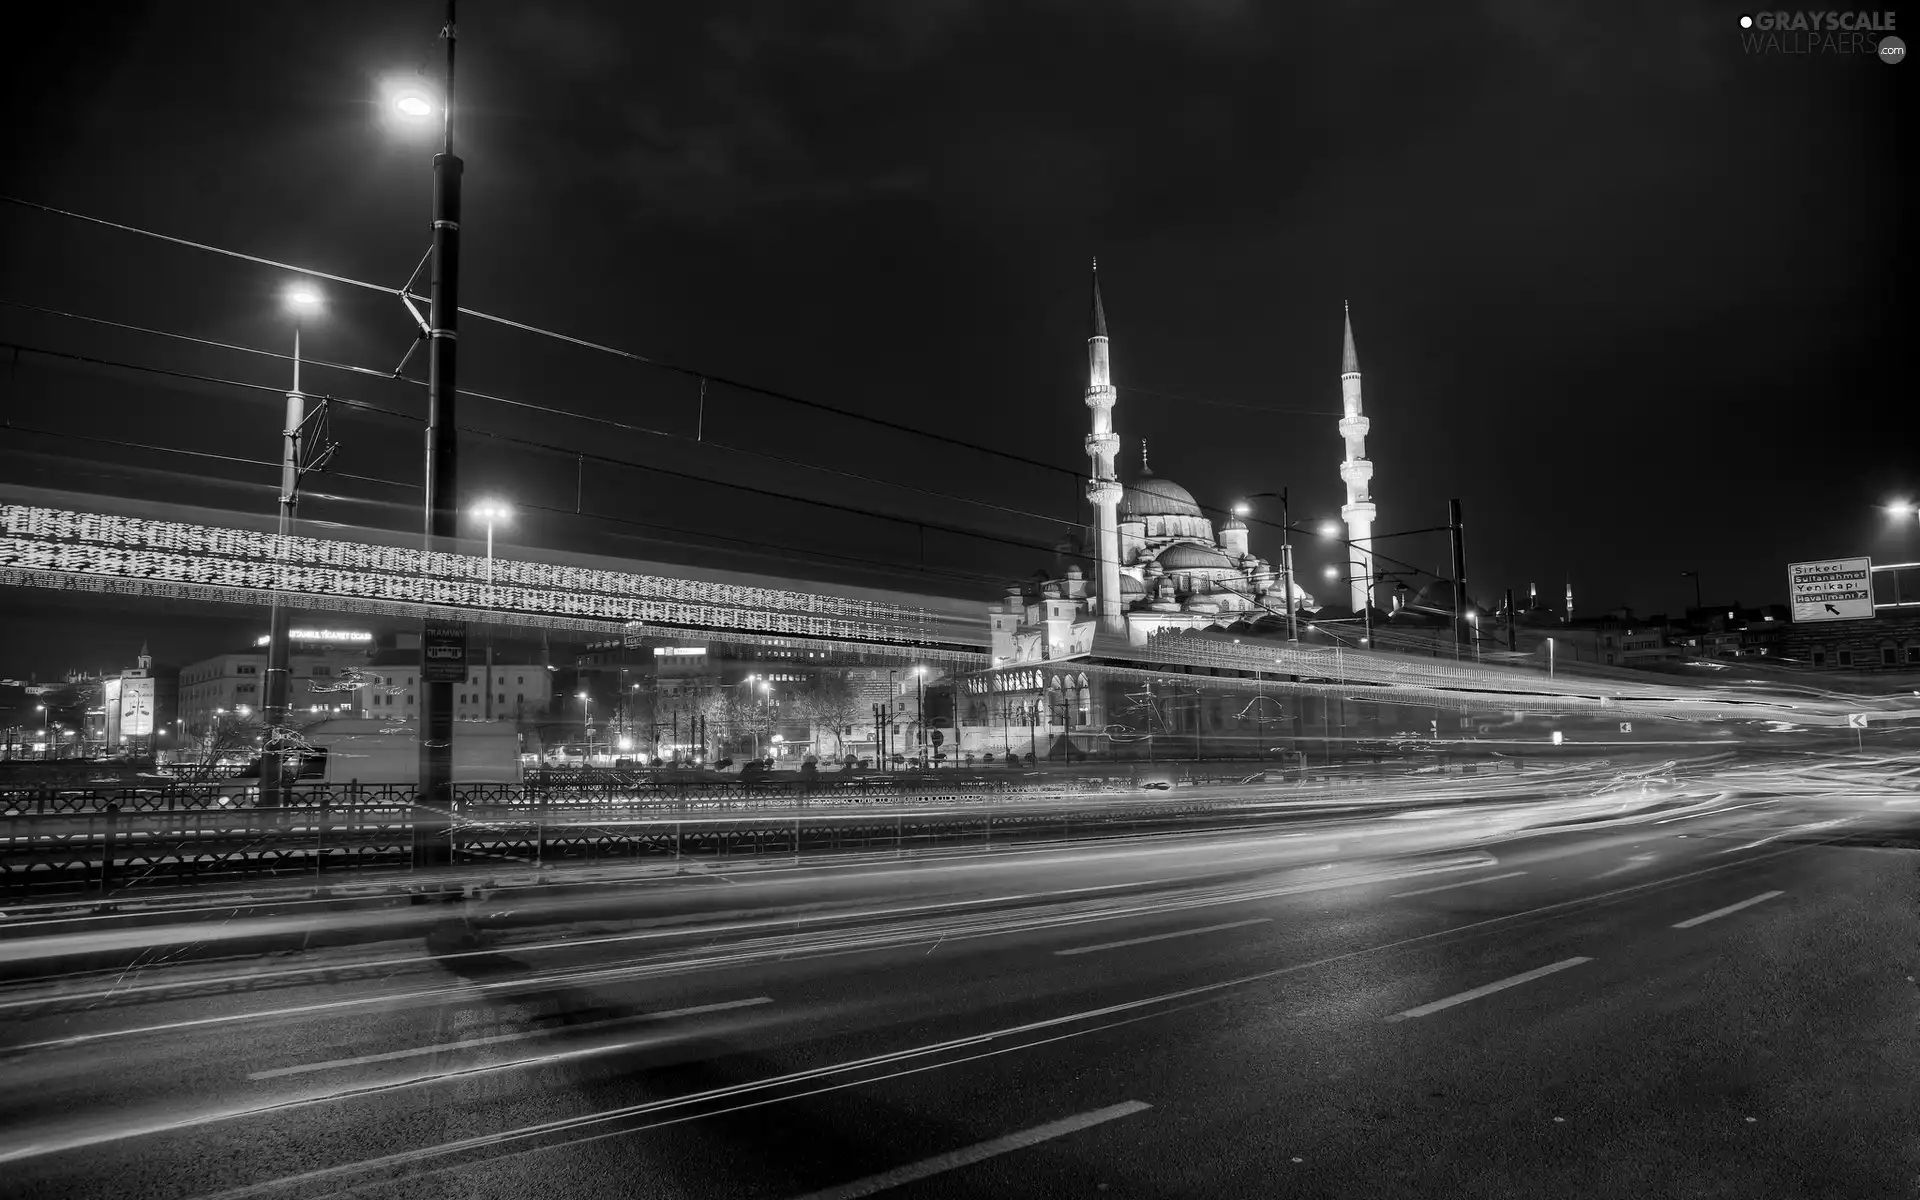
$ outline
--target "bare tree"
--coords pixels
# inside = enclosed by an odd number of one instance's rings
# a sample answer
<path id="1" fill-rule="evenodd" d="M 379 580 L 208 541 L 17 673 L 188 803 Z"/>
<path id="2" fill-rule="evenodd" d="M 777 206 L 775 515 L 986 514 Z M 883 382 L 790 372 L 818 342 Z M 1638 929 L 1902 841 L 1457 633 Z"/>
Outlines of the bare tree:
<path id="1" fill-rule="evenodd" d="M 222 764 L 233 758 L 251 759 L 258 754 L 266 727 L 256 714 L 242 716 L 232 713 L 217 714 L 204 733 L 192 739 L 190 746 L 185 748 L 178 767 L 178 777 L 184 783 L 204 783 L 223 777 Z"/>
<path id="2" fill-rule="evenodd" d="M 847 671 L 823 671 L 808 690 L 798 698 L 799 711 L 810 722 L 816 744 L 823 727 L 831 730 L 836 742 L 836 758 L 845 754 L 844 734 L 860 715 L 862 706 Z"/>

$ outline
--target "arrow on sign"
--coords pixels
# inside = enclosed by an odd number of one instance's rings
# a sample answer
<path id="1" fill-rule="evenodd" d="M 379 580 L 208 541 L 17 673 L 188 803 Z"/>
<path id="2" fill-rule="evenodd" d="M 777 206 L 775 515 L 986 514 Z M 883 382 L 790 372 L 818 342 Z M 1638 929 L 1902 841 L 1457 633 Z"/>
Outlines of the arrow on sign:
<path id="1" fill-rule="evenodd" d="M 1830 603 L 1823 604 L 1823 606 L 1827 612 L 1839 615 L 1836 607 Z"/>
<path id="2" fill-rule="evenodd" d="M 1857 729 L 1862 729 L 1868 727 L 1868 714 L 1862 713 L 1848 714 L 1848 726 Z"/>

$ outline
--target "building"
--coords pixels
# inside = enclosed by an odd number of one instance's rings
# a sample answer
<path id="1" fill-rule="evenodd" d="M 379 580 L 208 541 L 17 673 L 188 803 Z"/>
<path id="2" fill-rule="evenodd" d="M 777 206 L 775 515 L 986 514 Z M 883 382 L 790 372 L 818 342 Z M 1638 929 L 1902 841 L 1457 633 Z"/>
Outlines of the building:
<path id="1" fill-rule="evenodd" d="M 293 718 L 298 724 L 333 716 L 365 716 L 365 685 L 359 674 L 366 664 L 374 644 L 371 633 L 305 629 L 292 631 L 289 649 L 289 706 Z M 253 648 L 217 655 L 183 666 L 179 671 L 177 720 L 182 739 L 206 737 L 228 713 L 247 718 L 263 711 L 268 653 L 263 640 Z"/>
<path id="2" fill-rule="evenodd" d="M 1140 645 L 1164 630 L 1223 627 L 1252 615 L 1285 614 L 1286 588 L 1271 564 L 1250 552 L 1247 524 L 1236 515 L 1216 526 L 1186 487 L 1153 472 L 1143 440 L 1138 473 L 1124 483 L 1117 472 L 1120 438 L 1113 421 L 1118 392 L 1112 382 L 1109 335 L 1096 263 L 1093 280 L 1085 403 L 1091 413 L 1091 431 L 1085 440 L 1091 475 L 1085 491 L 1095 517 L 1068 545 L 1070 556 L 1093 559 L 1093 579 L 1069 566 L 1054 587 L 1062 604 L 1047 606 L 1045 621 L 1091 626 L 1101 635 Z M 1359 377 L 1348 322 L 1342 384 L 1349 411 L 1340 428 L 1348 440 L 1349 460 L 1341 470 L 1349 482 L 1350 529 L 1369 537 L 1373 509 L 1365 487 L 1372 468 L 1363 458 L 1366 419 L 1359 415 Z M 1313 598 L 1294 581 L 1290 590 L 1298 606 L 1314 608 Z M 1015 642 L 1035 642 L 1051 636 L 1029 628 L 1015 633 Z"/>
<path id="3" fill-rule="evenodd" d="M 1791 622 L 1778 634 L 1777 655 L 1818 670 L 1857 672 L 1909 672 L 1920 666 L 1920 610 L 1887 606 L 1870 618 L 1821 622 Z"/>
<path id="4" fill-rule="evenodd" d="M 102 679 L 103 740 L 108 754 L 152 755 L 161 748 L 173 749 L 181 739 L 179 719 L 180 671 L 156 666 L 147 645 L 143 644 L 135 666 Z"/>
<path id="5" fill-rule="evenodd" d="M 551 670 L 527 646 L 502 641 L 492 647 L 492 665 L 487 664 L 487 646 L 468 647 L 469 668 L 467 678 L 454 685 L 454 720 L 513 720 L 526 723 L 549 710 L 554 690 Z M 403 632 L 381 642 L 343 680 L 335 670 L 336 689 L 353 683 L 362 716 L 406 719 L 416 715 L 419 706 L 421 646 L 419 633 Z"/>

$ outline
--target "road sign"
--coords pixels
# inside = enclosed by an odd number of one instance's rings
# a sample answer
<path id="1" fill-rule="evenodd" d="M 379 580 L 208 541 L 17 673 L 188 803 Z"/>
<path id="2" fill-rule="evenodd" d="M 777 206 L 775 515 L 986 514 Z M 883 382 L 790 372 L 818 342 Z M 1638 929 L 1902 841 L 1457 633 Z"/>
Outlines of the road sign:
<path id="1" fill-rule="evenodd" d="M 930 732 L 930 740 L 933 746 L 938 747 L 942 746 L 944 742 L 944 735 L 942 731 L 936 729 Z"/>
<path id="2" fill-rule="evenodd" d="M 1872 593 L 1871 562 L 1868 557 L 1791 564 L 1789 568 L 1789 592 L 1793 621 L 1798 623 L 1873 618 L 1875 614 Z"/>
<path id="3" fill-rule="evenodd" d="M 1868 714 L 1862 713 L 1848 714 L 1848 725 L 1850 728 L 1861 729 L 1868 727 Z"/>
<path id="4" fill-rule="evenodd" d="M 422 642 L 423 650 L 422 675 L 423 682 L 463 682 L 468 677 L 466 626 L 463 622 L 427 622 Z"/>
<path id="5" fill-rule="evenodd" d="M 1630 733 L 1634 730 L 1631 722 L 1621 722 L 1618 729 L 1622 733 Z"/>

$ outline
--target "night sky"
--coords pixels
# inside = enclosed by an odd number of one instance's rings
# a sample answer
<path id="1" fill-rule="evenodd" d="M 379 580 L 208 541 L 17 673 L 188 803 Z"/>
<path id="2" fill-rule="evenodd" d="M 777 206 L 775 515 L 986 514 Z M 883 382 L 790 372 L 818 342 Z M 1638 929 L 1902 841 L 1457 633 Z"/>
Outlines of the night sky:
<path id="1" fill-rule="evenodd" d="M 1149 438 L 1154 468 L 1213 506 L 1289 486 L 1297 523 L 1338 513 L 1340 315 L 1351 302 L 1363 372 L 1380 532 L 1443 525 L 1450 496 L 1465 504 L 1469 591 L 1487 604 L 1533 580 L 1555 598 L 1570 575 L 1581 610 L 1669 611 L 1691 602 L 1696 569 L 1710 601 L 1780 602 L 1788 561 L 1865 552 L 1882 561 L 1920 558 L 1920 528 L 1895 534 L 1878 504 L 1920 492 L 1909 409 L 1913 190 L 1895 98 L 1916 68 L 1863 58 L 1745 56 L 1732 5 L 1520 3 L 1458 5 L 918 1 L 825 5 L 462 4 L 455 148 L 467 163 L 463 305 L 693 369 L 681 374 L 465 319 L 461 385 L 556 412 L 464 400 L 463 491 L 504 496 L 522 509 L 512 539 L 532 545 L 994 597 L 1000 580 L 1031 575 L 1081 506 L 1088 265 L 1098 255 L 1111 332 L 1125 475 Z M 382 123 L 378 80 L 437 60 L 438 4 L 248 2 L 68 9 L 17 29 L 8 74 L 7 195 L 395 287 L 427 249 L 431 141 Z M 26 353 L 2 359 L 0 481 L 269 512 L 272 469 L 79 440 L 105 438 L 266 460 L 277 454 L 278 397 Z M 285 352 L 284 273 L 0 204 L 0 300 Z M 323 521 L 417 528 L 421 387 L 309 367 L 304 387 L 395 411 L 338 414 L 339 476 L 317 482 L 302 514 Z M 94 602 L 62 616 L 63 600 L 13 591 L 0 597 L 0 676 L 107 665 L 88 628 L 123 643 L 151 633 L 163 658 L 204 653 L 238 617 Z M 284 363 L 0 307 L 0 338 L 12 344 L 284 388 Z M 412 334 L 396 299 L 329 283 L 327 313 L 307 326 L 308 355 L 392 372 Z M 712 382 L 701 409 L 700 371 L 1057 465 L 1058 473 L 866 425 Z M 1428 572 L 1445 566 L 1444 536 L 1383 540 L 1380 550 Z M 1003 538 L 996 543 L 800 503 L 794 495 Z M 1310 587 L 1335 555 L 1311 545 L 1296 552 Z M 1276 557 L 1278 535 L 1255 526 L 1254 551 Z"/>

